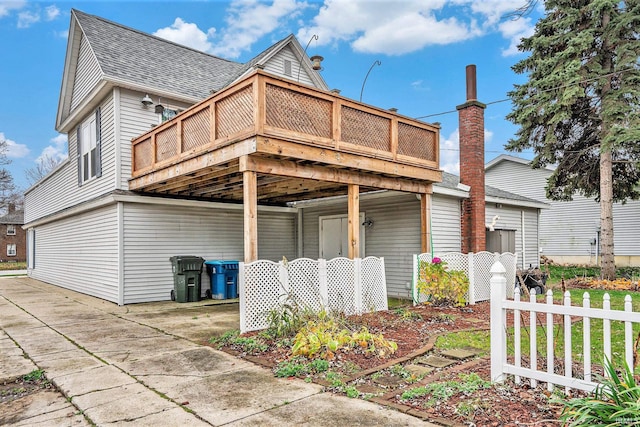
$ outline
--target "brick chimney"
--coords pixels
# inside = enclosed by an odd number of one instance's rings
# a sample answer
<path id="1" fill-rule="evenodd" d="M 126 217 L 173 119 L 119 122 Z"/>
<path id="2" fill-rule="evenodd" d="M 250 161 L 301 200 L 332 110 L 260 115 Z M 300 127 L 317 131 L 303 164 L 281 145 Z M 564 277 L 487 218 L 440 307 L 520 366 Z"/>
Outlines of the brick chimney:
<path id="1" fill-rule="evenodd" d="M 8 206 L 8 214 L 14 213 L 15 211 L 15 204 L 13 203 L 9 203 Z"/>
<path id="2" fill-rule="evenodd" d="M 477 100 L 476 75 L 476 65 L 467 65 L 466 70 L 466 91 L 467 99 L 465 103 L 456 107 L 459 113 L 460 178 L 460 183 L 470 186 L 470 197 L 462 201 L 461 226 L 462 239 L 461 248 L 463 253 L 486 251 L 485 208 L 484 143 L 484 110 L 487 106 Z"/>

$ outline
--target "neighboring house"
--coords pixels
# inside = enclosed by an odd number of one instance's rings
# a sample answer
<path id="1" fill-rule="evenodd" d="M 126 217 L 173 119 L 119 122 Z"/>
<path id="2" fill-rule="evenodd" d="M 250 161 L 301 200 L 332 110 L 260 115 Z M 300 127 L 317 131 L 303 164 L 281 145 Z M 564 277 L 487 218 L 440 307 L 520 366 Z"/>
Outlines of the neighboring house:
<path id="1" fill-rule="evenodd" d="M 596 200 L 576 194 L 571 201 L 554 201 L 546 198 L 547 179 L 554 170 L 550 168 L 532 169 L 528 160 L 508 155 L 501 155 L 486 164 L 486 183 L 501 188 L 510 192 L 545 201 L 551 207 L 543 211 L 540 218 L 540 254 L 560 263 L 597 264 L 599 259 L 600 206 Z M 614 227 L 614 245 L 616 266 L 640 266 L 640 228 L 637 223 L 640 216 L 640 201 L 630 201 L 625 204 L 617 203 L 613 207 Z"/>
<path id="2" fill-rule="evenodd" d="M 281 40 L 244 65 L 221 59 L 73 9 L 55 129 L 68 135 L 68 159 L 25 193 L 25 224 L 28 247 L 28 274 L 33 278 L 122 304 L 169 299 L 173 283 L 169 256 L 196 255 L 208 259 L 271 259 L 347 255 L 348 250 L 385 258 L 389 295 L 408 296 L 406 284 L 411 278 L 411 254 L 423 252 L 432 236 L 434 252 L 459 251 L 466 240 L 461 224 L 465 203 L 474 189 L 457 183 L 457 178 L 438 171 L 438 127 L 359 103 L 330 92 L 293 35 Z M 516 250 L 526 261 L 537 259 L 536 229 L 539 210 L 547 206 L 534 200 L 487 187 L 475 224 L 483 250 L 486 228 L 499 215 L 493 227 L 505 236 L 491 240 L 495 250 Z M 292 123 L 300 127 L 298 133 L 285 131 Z M 350 214 L 361 219 L 348 224 Z"/>
<path id="3" fill-rule="evenodd" d="M 16 208 L 14 204 L 10 203 L 7 208 L 7 212 L 4 216 L 0 217 L 0 251 L 0 262 L 22 262 L 26 261 L 26 231 L 21 227 L 24 223 L 24 211 Z"/>

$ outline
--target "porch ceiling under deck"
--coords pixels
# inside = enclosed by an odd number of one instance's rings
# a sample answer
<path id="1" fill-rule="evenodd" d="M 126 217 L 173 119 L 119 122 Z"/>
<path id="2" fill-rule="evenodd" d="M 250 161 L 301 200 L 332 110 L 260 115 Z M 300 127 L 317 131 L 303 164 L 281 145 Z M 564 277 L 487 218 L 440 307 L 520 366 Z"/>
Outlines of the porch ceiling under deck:
<path id="1" fill-rule="evenodd" d="M 257 175 L 257 201 L 262 204 L 283 204 L 294 201 L 347 194 L 348 185 L 357 185 L 360 192 L 386 189 L 424 194 L 431 193 L 431 183 L 441 181 L 438 160 L 438 127 L 358 103 L 339 96 L 270 76 L 260 70 L 245 79 L 218 93 L 132 141 L 132 176 L 129 189 L 143 193 L 221 201 L 243 202 L 243 174 L 249 170 Z"/>

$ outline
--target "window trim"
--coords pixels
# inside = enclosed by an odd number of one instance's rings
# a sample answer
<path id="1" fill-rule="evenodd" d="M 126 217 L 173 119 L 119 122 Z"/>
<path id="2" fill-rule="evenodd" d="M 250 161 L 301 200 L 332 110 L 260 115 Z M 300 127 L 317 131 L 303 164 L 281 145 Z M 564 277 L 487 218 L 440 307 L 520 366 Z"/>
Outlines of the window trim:
<path id="1" fill-rule="evenodd" d="M 7 230 L 6 235 L 12 235 L 10 236 L 16 235 L 16 229 L 15 224 L 7 224 Z"/>
<path id="2" fill-rule="evenodd" d="M 15 243 L 8 243 L 6 246 L 7 257 L 13 257 L 17 256 L 17 247 Z M 9 250 L 12 249 L 12 251 Z"/>
<path id="3" fill-rule="evenodd" d="M 84 120 L 77 128 L 77 141 L 76 139 L 77 151 L 78 186 L 80 186 L 102 176 L 101 147 L 101 109 L 98 108 L 93 115 Z M 85 138 L 89 138 L 88 143 Z"/>

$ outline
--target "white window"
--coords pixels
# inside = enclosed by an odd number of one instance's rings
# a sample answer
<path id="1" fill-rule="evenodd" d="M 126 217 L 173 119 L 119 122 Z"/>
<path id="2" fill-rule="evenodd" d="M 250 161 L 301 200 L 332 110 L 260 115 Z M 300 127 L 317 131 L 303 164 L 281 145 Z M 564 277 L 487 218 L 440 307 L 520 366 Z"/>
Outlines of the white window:
<path id="1" fill-rule="evenodd" d="M 8 224 L 7 227 L 7 235 L 15 235 L 16 233 L 15 225 L 13 224 Z"/>
<path id="2" fill-rule="evenodd" d="M 16 256 L 16 244 L 7 244 L 7 256 Z"/>
<path id="3" fill-rule="evenodd" d="M 101 148 L 100 133 L 100 108 L 78 127 L 78 181 L 79 185 L 97 177 L 101 176 L 101 156 L 100 152 Z"/>

